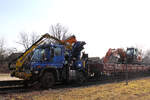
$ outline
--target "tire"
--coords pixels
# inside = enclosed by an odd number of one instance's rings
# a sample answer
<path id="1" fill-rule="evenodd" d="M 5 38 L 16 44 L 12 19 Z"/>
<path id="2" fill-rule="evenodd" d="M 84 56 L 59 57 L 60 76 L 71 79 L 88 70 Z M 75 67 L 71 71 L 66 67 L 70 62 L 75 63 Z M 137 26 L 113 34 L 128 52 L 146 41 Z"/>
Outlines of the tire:
<path id="1" fill-rule="evenodd" d="M 52 88 L 55 83 L 55 78 L 53 73 L 51 72 L 45 72 L 41 79 L 41 87 L 45 89 Z"/>

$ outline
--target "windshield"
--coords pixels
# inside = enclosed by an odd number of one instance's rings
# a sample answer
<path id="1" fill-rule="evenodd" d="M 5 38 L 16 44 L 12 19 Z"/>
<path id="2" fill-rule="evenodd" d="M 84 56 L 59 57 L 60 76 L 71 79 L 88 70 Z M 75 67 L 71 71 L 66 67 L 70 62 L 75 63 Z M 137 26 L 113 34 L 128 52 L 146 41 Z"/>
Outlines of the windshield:
<path id="1" fill-rule="evenodd" d="M 127 55 L 132 55 L 134 52 L 134 50 L 132 49 L 128 49 L 127 51 Z"/>
<path id="2" fill-rule="evenodd" d="M 33 61 L 42 61 L 44 57 L 45 53 L 45 49 L 40 49 L 42 48 L 38 49 L 35 50 L 31 59 Z"/>

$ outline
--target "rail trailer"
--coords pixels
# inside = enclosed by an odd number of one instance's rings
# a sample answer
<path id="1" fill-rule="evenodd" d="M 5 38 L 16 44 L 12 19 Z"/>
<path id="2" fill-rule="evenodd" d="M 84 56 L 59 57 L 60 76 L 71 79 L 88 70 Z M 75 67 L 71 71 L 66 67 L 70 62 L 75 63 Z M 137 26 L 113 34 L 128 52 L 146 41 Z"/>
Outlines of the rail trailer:
<path id="1" fill-rule="evenodd" d="M 97 60 L 93 59 L 89 59 L 88 65 L 89 65 L 91 72 L 92 74 L 93 72 L 94 77 L 98 78 L 96 79 L 102 78 L 102 76 L 111 76 L 109 77 L 115 76 L 119 76 L 121 77 L 126 75 L 127 72 L 129 76 L 130 75 L 139 75 L 143 73 L 143 74 L 146 73 L 150 74 L 149 71 L 150 73 L 150 65 L 146 64 L 145 65 L 142 61 L 141 53 L 138 50 L 138 49 L 131 47 L 133 48 L 127 48 L 126 52 L 125 50 L 121 48 L 115 49 L 111 49 L 111 48 L 107 51 L 105 56 L 101 59 Z"/>
<path id="2" fill-rule="evenodd" d="M 150 65 L 146 65 L 142 64 L 144 65 L 132 64 L 122 64 L 108 63 L 104 63 L 106 64 L 97 62 L 91 63 L 91 62 L 88 64 L 89 68 L 89 73 L 91 73 L 91 78 L 93 78 L 99 80 L 109 79 L 113 77 L 116 78 L 125 79 L 126 75 L 127 72 L 128 74 L 128 76 L 131 77 L 138 76 L 138 77 L 142 75 L 149 75 L 150 73 Z"/>

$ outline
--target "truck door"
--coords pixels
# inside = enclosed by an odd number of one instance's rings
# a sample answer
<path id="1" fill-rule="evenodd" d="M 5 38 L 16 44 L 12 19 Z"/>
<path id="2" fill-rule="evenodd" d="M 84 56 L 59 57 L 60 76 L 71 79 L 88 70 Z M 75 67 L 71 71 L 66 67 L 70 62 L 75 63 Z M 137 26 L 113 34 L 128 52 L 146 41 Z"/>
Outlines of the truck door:
<path id="1" fill-rule="evenodd" d="M 63 64 L 64 60 L 64 56 L 63 51 L 61 47 L 53 47 L 55 48 L 51 49 L 51 53 L 50 56 L 51 54 L 50 59 L 51 59 L 51 63 L 56 65 Z"/>
<path id="2" fill-rule="evenodd" d="M 60 47 L 56 47 L 55 49 L 54 47 L 54 63 L 63 63 L 64 59 L 64 57 L 62 55 L 62 49 Z"/>

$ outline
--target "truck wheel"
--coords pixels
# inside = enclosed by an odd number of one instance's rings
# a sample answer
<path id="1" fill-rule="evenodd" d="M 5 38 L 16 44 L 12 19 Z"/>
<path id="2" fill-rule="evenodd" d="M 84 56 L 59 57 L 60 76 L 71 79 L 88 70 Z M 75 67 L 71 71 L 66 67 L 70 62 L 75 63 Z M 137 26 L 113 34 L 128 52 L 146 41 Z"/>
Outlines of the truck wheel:
<path id="1" fill-rule="evenodd" d="M 41 79 L 41 84 L 42 88 L 48 89 L 49 88 L 53 88 L 51 87 L 55 84 L 55 80 L 54 75 L 52 72 L 48 72 L 44 73 L 44 74 Z"/>

